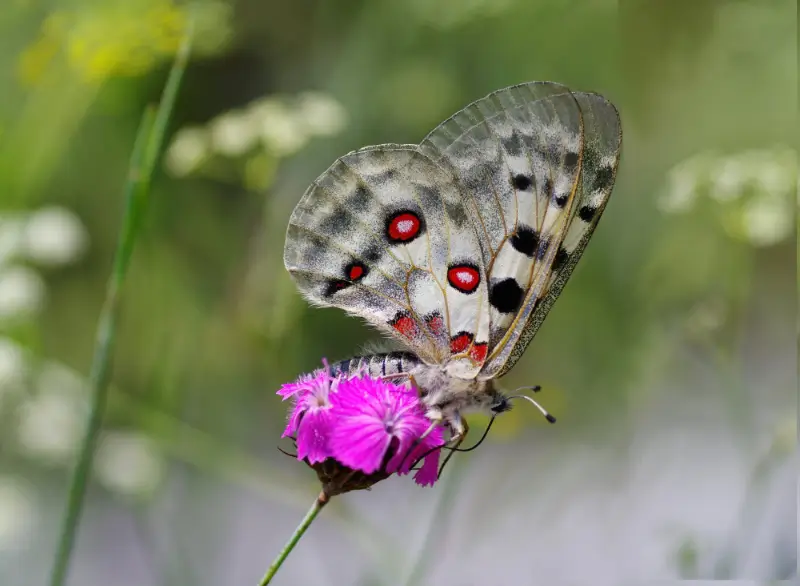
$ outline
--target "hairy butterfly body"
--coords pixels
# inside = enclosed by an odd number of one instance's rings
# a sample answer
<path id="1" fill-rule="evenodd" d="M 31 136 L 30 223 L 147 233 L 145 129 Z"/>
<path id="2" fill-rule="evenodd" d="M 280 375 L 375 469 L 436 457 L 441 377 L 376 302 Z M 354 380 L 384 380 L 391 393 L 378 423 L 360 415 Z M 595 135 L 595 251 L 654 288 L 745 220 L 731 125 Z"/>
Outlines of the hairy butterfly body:
<path id="1" fill-rule="evenodd" d="M 515 364 L 538 329 L 580 257 L 604 209 L 614 183 L 621 145 L 620 117 L 612 104 L 597 94 L 573 92 L 558 83 L 534 82 L 499 90 L 467 106 L 433 130 L 419 145 L 388 144 L 363 148 L 340 158 L 309 187 L 290 217 L 284 254 L 285 265 L 305 297 L 318 306 L 335 306 L 360 317 L 402 343 L 406 351 L 352 358 L 332 366 L 336 372 L 368 371 L 371 376 L 408 377 L 417 386 L 432 421 L 445 421 L 457 436 L 464 433 L 463 412 L 476 409 L 499 413 L 510 406 L 494 382 Z"/>

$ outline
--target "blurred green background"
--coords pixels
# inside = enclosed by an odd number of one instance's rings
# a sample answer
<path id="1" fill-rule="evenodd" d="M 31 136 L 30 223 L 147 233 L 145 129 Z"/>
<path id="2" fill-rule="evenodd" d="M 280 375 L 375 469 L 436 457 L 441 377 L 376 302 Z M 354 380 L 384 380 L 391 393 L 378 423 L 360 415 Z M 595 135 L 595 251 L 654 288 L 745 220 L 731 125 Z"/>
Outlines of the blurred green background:
<path id="1" fill-rule="evenodd" d="M 325 511 L 276 579 L 276 584 L 513 584 L 552 583 L 640 585 L 656 579 L 787 580 L 797 572 L 796 397 L 797 5 L 787 0 L 582 0 L 234 1 L 202 0 L 194 4 L 196 39 L 124 294 L 110 399 L 77 544 L 69 585 L 254 585 L 317 493 L 312 471 L 276 451 L 286 411 L 275 393 L 281 384 L 329 360 L 355 355 L 377 335 L 341 312 L 308 308 L 281 263 L 285 225 L 302 192 L 336 157 L 367 144 L 417 142 L 441 120 L 492 90 L 528 80 L 547 79 L 607 95 L 621 110 L 624 135 L 622 160 L 613 197 L 583 260 L 525 356 L 503 382 L 507 388 L 541 383 L 540 399 L 560 420 L 549 427 L 533 409 L 519 408 L 501 417 L 481 450 L 459 456 L 436 489 L 419 489 L 407 478 L 392 478 L 368 493 L 346 494 Z M 0 585 L 44 585 L 53 554 L 69 477 L 88 412 L 86 376 L 123 210 L 123 187 L 137 124 L 146 105 L 158 100 L 191 5 L 164 0 L 4 0 L 0 19 Z"/>

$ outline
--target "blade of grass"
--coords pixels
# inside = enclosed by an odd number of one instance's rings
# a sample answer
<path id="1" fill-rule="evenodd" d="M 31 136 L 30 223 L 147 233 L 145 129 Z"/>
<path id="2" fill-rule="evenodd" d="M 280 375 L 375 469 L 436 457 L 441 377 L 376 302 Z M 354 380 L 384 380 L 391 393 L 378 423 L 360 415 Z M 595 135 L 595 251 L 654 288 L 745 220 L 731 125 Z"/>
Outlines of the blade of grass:
<path id="1" fill-rule="evenodd" d="M 192 29 L 190 24 L 181 47 L 172 66 L 158 109 L 148 108 L 144 115 L 135 140 L 125 191 L 126 208 L 104 303 L 99 316 L 94 353 L 89 379 L 92 396 L 90 414 L 77 462 L 72 475 L 61 531 L 50 577 L 50 586 L 63 586 L 68 571 L 92 465 L 94 453 L 100 432 L 107 399 L 120 295 L 148 199 L 152 178 L 183 74 L 186 68 L 190 51 Z"/>
<path id="2" fill-rule="evenodd" d="M 432 560 L 439 552 L 436 545 L 444 541 L 446 529 L 451 526 L 451 518 L 458 491 L 463 484 L 468 464 L 464 458 L 455 458 L 450 466 L 449 473 L 441 482 L 445 486 L 440 486 L 440 495 L 430 520 L 427 532 L 417 557 L 410 570 L 405 581 L 405 586 L 415 586 L 425 582 L 425 575 L 429 573 Z"/>

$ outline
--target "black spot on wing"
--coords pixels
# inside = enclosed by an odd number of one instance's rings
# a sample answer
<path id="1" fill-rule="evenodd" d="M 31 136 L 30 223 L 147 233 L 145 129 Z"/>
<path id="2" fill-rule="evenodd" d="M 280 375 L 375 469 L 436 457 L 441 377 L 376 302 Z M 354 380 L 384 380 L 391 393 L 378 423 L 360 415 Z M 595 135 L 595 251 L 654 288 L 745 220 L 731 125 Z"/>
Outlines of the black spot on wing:
<path id="1" fill-rule="evenodd" d="M 514 278 L 509 278 L 495 282 L 491 287 L 489 294 L 489 303 L 501 313 L 513 313 L 518 309 L 523 299 L 524 291 Z"/>
<path id="2" fill-rule="evenodd" d="M 511 182 L 514 188 L 519 191 L 529 191 L 533 183 L 532 177 L 522 174 L 516 174 L 511 177 Z"/>
<path id="3" fill-rule="evenodd" d="M 523 254 L 532 258 L 539 244 L 539 236 L 538 232 L 528 226 L 522 225 L 518 225 L 516 231 L 511 237 L 510 241 L 514 249 Z"/>
<path id="4" fill-rule="evenodd" d="M 613 168 L 609 166 L 599 168 L 594 178 L 593 191 L 604 191 L 610 188 L 613 177 Z"/>
<path id="5" fill-rule="evenodd" d="M 330 297 L 336 293 L 351 286 L 353 284 L 346 280 L 335 279 L 328 282 L 323 293 L 323 297 Z"/>
<path id="6" fill-rule="evenodd" d="M 576 171 L 579 158 L 578 153 L 574 152 L 567 152 L 564 159 L 565 172 L 569 175 L 573 175 Z"/>
<path id="7" fill-rule="evenodd" d="M 598 208 L 586 205 L 581 207 L 578 212 L 578 215 L 581 220 L 587 223 L 591 222 L 597 211 Z"/>
<path id="8" fill-rule="evenodd" d="M 564 208 L 567 202 L 568 198 L 568 194 L 561 194 L 563 195 L 554 196 L 553 198 L 553 202 L 556 206 L 560 208 Z"/>
<path id="9" fill-rule="evenodd" d="M 552 270 L 555 271 L 561 268 L 569 259 L 569 255 L 563 246 L 560 246 L 554 258 L 552 266 Z"/>

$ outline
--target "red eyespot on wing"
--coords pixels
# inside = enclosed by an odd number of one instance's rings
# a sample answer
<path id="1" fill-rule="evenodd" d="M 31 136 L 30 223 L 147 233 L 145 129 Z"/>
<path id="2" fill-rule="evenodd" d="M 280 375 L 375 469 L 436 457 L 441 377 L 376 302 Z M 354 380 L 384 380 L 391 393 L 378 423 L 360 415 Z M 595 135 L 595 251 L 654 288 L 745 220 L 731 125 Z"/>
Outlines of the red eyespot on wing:
<path id="1" fill-rule="evenodd" d="M 404 211 L 394 215 L 389 218 L 387 226 L 387 235 L 392 242 L 407 242 L 412 240 L 420 234 L 422 226 L 421 220 L 417 214 L 409 211 Z"/>
<path id="2" fill-rule="evenodd" d="M 429 328 L 434 335 L 438 335 L 444 333 L 444 323 L 442 317 L 437 313 L 435 313 L 430 315 L 426 318 L 426 322 Z"/>
<path id="3" fill-rule="evenodd" d="M 452 265 L 448 270 L 447 276 L 449 284 L 457 290 L 467 294 L 473 293 L 478 287 L 480 283 L 480 274 L 477 267 L 471 264 L 460 264 L 458 265 Z"/>
<path id="4" fill-rule="evenodd" d="M 476 343 L 470 350 L 469 355 L 472 360 L 477 363 L 481 363 L 485 362 L 487 354 L 488 348 L 488 343 Z"/>
<path id="5" fill-rule="evenodd" d="M 364 270 L 362 266 L 358 265 L 355 265 L 350 268 L 349 273 L 349 278 L 354 281 L 360 278 L 364 274 Z"/>
<path id="6" fill-rule="evenodd" d="M 415 338 L 420 333 L 416 323 L 409 315 L 401 313 L 396 316 L 395 319 L 389 322 L 394 329 L 404 336 L 411 339 Z"/>
<path id="7" fill-rule="evenodd" d="M 461 332 L 455 336 L 451 337 L 450 348 L 452 354 L 458 354 L 463 352 L 467 350 L 472 342 L 473 338 L 473 335 L 467 332 Z"/>

